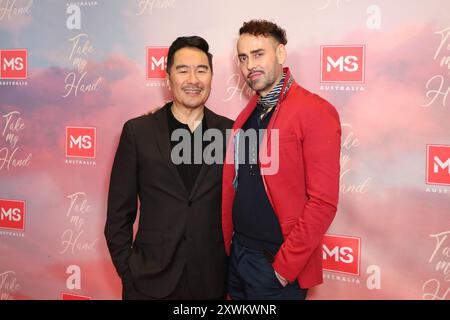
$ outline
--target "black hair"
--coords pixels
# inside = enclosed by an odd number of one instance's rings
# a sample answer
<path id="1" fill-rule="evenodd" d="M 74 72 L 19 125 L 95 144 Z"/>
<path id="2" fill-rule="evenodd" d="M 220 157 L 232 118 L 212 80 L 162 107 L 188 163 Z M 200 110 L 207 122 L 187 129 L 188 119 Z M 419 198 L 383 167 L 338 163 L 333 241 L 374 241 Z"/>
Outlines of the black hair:
<path id="1" fill-rule="evenodd" d="M 209 64 L 212 73 L 213 70 L 212 61 L 212 55 L 209 51 L 209 45 L 206 40 L 199 36 L 185 36 L 179 37 L 170 45 L 168 53 L 167 60 L 166 72 L 170 75 L 170 70 L 174 62 L 174 56 L 177 51 L 183 48 L 196 48 L 202 51 L 207 55 Z"/>

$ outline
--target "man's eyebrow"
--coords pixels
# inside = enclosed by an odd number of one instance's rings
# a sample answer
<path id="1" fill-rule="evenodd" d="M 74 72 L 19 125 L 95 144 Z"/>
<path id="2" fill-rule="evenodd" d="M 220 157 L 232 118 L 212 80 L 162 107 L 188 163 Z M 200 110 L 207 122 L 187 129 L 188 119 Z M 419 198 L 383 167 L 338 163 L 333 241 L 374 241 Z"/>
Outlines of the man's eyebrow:
<path id="1" fill-rule="evenodd" d="M 266 50 L 262 48 L 259 49 L 257 49 L 250 51 L 250 54 L 254 54 L 263 52 Z M 244 57 L 248 55 L 244 53 L 240 53 L 239 55 L 238 53 L 238 57 Z"/>
<path id="2" fill-rule="evenodd" d="M 181 64 L 183 65 L 178 65 L 175 67 L 176 69 L 177 70 L 181 69 L 190 68 L 190 66 L 185 64 Z M 209 66 L 204 64 L 200 64 L 202 65 L 197 65 L 196 68 L 210 69 L 209 68 Z"/>
<path id="3" fill-rule="evenodd" d="M 185 68 L 188 68 L 188 65 L 177 65 L 176 67 L 176 71 L 177 70 Z"/>
<path id="4" fill-rule="evenodd" d="M 259 49 L 253 50 L 250 52 L 251 54 L 260 53 L 265 51 L 265 50 L 261 48 Z"/>

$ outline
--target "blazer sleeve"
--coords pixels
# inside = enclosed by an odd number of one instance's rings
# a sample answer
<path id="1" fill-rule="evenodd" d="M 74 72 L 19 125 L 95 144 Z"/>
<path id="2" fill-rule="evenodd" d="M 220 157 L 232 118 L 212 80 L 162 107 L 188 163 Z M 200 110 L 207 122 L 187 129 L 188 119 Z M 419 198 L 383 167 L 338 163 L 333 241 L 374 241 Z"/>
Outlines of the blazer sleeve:
<path id="1" fill-rule="evenodd" d="M 131 250 L 133 238 L 133 225 L 136 218 L 137 210 L 138 184 L 138 163 L 137 158 L 136 143 L 131 124 L 128 121 L 123 128 L 113 164 L 110 181 L 108 197 L 107 216 L 104 233 L 110 254 L 114 265 L 118 273 L 122 277 L 128 269 L 128 260 L 131 254 Z"/>
<path id="2" fill-rule="evenodd" d="M 275 258 L 273 265 L 274 269 L 285 278 L 290 281 L 294 281 L 305 266 L 313 253 L 321 244 L 324 235 L 334 219 L 337 209 L 339 190 L 340 166 L 341 127 L 338 113 L 334 107 L 324 100 L 309 103 L 301 115 L 300 124 L 303 135 L 302 147 L 305 172 L 306 192 L 307 199 L 303 213 L 299 218 L 294 227 L 283 243 Z"/>

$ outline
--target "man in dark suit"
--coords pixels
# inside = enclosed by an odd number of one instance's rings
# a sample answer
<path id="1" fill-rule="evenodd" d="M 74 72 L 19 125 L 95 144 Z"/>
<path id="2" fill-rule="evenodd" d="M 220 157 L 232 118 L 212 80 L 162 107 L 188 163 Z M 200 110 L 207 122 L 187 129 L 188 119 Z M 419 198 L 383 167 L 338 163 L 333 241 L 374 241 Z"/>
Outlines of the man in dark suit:
<path id="1" fill-rule="evenodd" d="M 200 149 L 194 147 L 195 136 L 202 136 L 206 129 L 214 129 L 225 136 L 225 130 L 232 127 L 232 121 L 216 114 L 204 106 L 210 94 L 212 75 L 212 56 L 207 42 L 201 37 L 178 37 L 169 48 L 167 63 L 167 80 L 174 99 L 154 113 L 129 120 L 124 125 L 111 173 L 105 234 L 112 260 L 123 283 L 123 299 L 220 299 L 225 297 L 227 264 L 221 227 L 221 197 L 222 159 L 213 163 L 203 160 L 203 153 L 209 142 L 200 142 Z M 174 137 L 182 135 L 187 132 L 193 152 L 185 148 L 180 154 L 185 161 L 181 161 L 175 147 L 183 141 L 174 141 Z M 133 224 L 137 216 L 138 198 L 140 206 L 139 227 L 133 240 Z"/>

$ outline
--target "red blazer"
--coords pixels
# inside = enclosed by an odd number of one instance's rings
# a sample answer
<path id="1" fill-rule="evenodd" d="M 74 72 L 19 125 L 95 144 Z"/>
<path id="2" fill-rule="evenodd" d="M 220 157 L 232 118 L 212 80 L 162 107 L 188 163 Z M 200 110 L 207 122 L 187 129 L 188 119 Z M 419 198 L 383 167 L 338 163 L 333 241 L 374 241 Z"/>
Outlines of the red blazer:
<path id="1" fill-rule="evenodd" d="M 301 87 L 294 81 L 281 102 L 277 106 L 268 125 L 267 133 L 262 143 L 259 158 L 262 176 L 267 195 L 280 223 L 284 241 L 273 262 L 274 269 L 291 283 L 297 279 L 301 288 L 309 288 L 323 282 L 322 267 L 322 238 L 336 215 L 339 188 L 341 130 L 339 116 L 335 108 L 325 100 Z M 227 150 L 226 161 L 223 168 L 223 185 L 222 224 L 226 253 L 230 255 L 230 248 L 233 231 L 232 210 L 235 193 L 233 182 L 235 177 L 234 148 L 235 131 L 233 131 Z M 270 129 L 279 129 L 279 162 L 272 165 L 279 170 L 275 173 L 269 171 L 264 164 L 263 154 L 271 152 L 271 138 Z M 255 108 L 258 98 L 255 94 L 235 121 L 233 129 L 240 130 Z M 289 68 L 284 69 L 289 73 Z"/>

